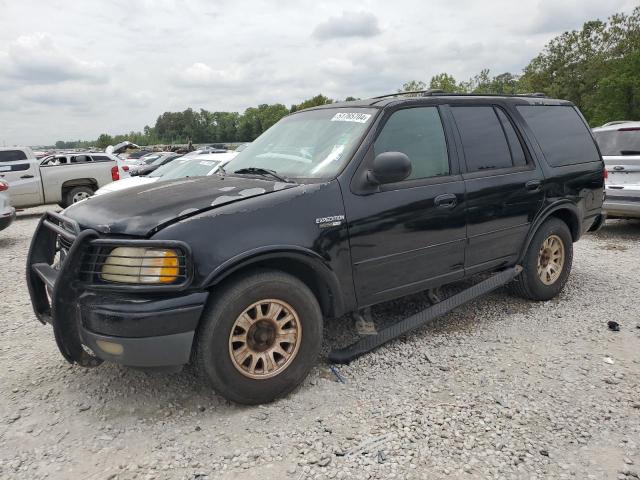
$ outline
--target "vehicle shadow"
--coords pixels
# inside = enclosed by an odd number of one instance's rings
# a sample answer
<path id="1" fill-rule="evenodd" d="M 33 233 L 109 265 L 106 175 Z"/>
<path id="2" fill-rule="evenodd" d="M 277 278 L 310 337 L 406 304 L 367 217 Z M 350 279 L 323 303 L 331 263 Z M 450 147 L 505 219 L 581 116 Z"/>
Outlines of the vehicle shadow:
<path id="1" fill-rule="evenodd" d="M 640 219 L 634 219 L 624 220 L 613 219 L 611 220 L 607 220 L 604 226 L 599 231 L 592 233 L 597 239 L 606 240 L 628 240 L 637 241 L 640 237 Z"/>

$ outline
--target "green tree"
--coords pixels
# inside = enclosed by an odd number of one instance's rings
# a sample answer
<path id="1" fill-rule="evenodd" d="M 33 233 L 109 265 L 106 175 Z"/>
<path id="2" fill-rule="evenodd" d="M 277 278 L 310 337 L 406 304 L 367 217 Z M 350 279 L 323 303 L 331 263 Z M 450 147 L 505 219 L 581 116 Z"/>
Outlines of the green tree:
<path id="1" fill-rule="evenodd" d="M 550 41 L 539 55 L 534 58 L 524 69 L 524 74 L 520 80 L 520 88 L 532 92 L 536 91 L 543 92 L 551 96 L 571 100 L 581 109 L 587 119 L 592 125 L 609 120 L 638 118 L 637 105 L 639 101 L 637 84 L 640 73 L 637 68 L 637 53 L 640 49 L 640 7 L 636 7 L 630 15 L 622 14 L 613 15 L 605 22 L 598 20 L 586 22 L 580 30 L 566 32 Z"/>
<path id="2" fill-rule="evenodd" d="M 98 148 L 104 149 L 108 146 L 113 144 L 113 139 L 110 135 L 103 133 L 98 138 L 96 144 Z"/>
<path id="3" fill-rule="evenodd" d="M 436 89 L 451 93 L 458 92 L 460 91 L 460 87 L 457 82 L 455 78 L 451 75 L 446 73 L 441 73 L 432 77 L 429 84 L 429 89 Z"/>
<path id="4" fill-rule="evenodd" d="M 334 103 L 335 101 L 321 94 L 315 96 L 296 105 L 295 104 L 290 107 L 290 113 L 308 108 Z"/>

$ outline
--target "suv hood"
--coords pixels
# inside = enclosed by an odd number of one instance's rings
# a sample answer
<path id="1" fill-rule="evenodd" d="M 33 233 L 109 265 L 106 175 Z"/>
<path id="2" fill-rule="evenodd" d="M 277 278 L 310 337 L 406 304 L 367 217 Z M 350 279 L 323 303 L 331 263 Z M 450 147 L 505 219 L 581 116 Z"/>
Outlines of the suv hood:
<path id="1" fill-rule="evenodd" d="M 178 179 L 133 187 L 114 194 L 95 196 L 71 206 L 64 211 L 64 215 L 77 221 L 82 228 L 92 228 L 101 233 L 121 234 L 139 236 L 145 236 L 171 223 L 219 206 L 257 196 L 268 194 L 283 189 L 295 187 L 297 184 L 277 182 L 255 178 L 228 176 L 209 176 L 203 177 Z"/>

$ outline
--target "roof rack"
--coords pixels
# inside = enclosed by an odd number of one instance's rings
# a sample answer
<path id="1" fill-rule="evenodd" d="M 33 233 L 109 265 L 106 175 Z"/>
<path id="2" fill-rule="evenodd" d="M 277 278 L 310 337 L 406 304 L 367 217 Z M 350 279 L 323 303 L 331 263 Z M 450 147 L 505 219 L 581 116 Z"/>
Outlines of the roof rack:
<path id="1" fill-rule="evenodd" d="M 378 99 L 389 98 L 399 96 L 409 95 L 422 96 L 429 96 L 433 95 L 446 94 L 445 90 L 437 89 L 425 89 L 427 90 L 406 91 L 383 95 L 372 97 L 374 99 Z"/>
<path id="2" fill-rule="evenodd" d="M 539 92 L 516 94 L 498 94 L 470 93 L 448 92 L 440 89 L 429 89 L 425 90 L 408 91 L 389 94 L 372 97 L 372 99 L 377 100 L 387 98 L 410 95 L 408 96 L 420 96 L 424 97 L 429 96 L 464 96 L 471 97 L 475 96 L 486 97 L 529 97 L 548 98 L 545 93 Z"/>
<path id="3" fill-rule="evenodd" d="M 546 94 L 542 92 L 534 92 L 532 93 L 525 93 L 517 94 L 514 96 L 523 97 L 535 97 L 548 98 Z"/>

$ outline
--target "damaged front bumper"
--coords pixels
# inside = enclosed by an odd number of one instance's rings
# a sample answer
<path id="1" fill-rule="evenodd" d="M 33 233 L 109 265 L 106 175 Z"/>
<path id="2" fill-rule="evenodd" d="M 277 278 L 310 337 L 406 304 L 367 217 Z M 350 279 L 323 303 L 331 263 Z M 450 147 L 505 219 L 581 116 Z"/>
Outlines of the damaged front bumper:
<path id="1" fill-rule="evenodd" d="M 52 324 L 56 343 L 61 353 L 69 362 L 88 367 L 96 366 L 106 360 L 138 367 L 166 367 L 186 364 L 189 360 L 195 331 L 208 296 L 207 291 L 189 291 L 190 276 L 179 285 L 151 286 L 96 284 L 91 281 L 92 272 L 87 272 L 86 259 L 94 249 L 106 244 L 112 245 L 120 242 L 130 245 L 154 246 L 159 243 L 151 240 L 125 240 L 101 239 L 96 231 L 89 229 L 81 231 L 77 223 L 61 215 L 50 212 L 42 217 L 32 239 L 27 262 L 27 282 L 34 311 L 40 322 Z M 171 247 L 181 242 L 170 242 Z"/>

